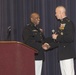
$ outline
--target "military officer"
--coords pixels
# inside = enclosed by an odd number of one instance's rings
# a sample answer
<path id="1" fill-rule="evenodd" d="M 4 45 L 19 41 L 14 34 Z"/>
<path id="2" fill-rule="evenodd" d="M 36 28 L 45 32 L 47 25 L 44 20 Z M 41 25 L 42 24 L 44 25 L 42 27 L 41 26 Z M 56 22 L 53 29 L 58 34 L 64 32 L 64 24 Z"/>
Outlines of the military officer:
<path id="1" fill-rule="evenodd" d="M 44 50 L 42 48 L 42 43 L 44 42 L 44 38 L 43 31 L 42 29 L 38 27 L 40 21 L 40 17 L 38 13 L 32 13 L 30 17 L 31 22 L 30 23 L 30 24 L 25 27 L 23 31 L 23 35 L 22 35 L 24 43 L 38 50 L 38 54 L 35 55 L 35 73 L 36 71 L 35 75 L 41 75 L 42 65 L 44 58 Z"/>
<path id="2" fill-rule="evenodd" d="M 72 20 L 71 22 L 66 15 L 66 11 L 65 7 L 61 6 L 58 6 L 55 11 L 56 13 L 55 17 L 56 15 L 57 19 L 61 20 L 60 21 L 60 25 L 57 33 L 52 34 L 52 39 L 56 40 L 55 41 L 50 43 L 45 43 L 42 45 L 43 49 L 48 50 L 50 48 L 55 47 L 55 46 L 59 48 L 58 50 L 60 67 L 62 75 L 75 75 L 74 64 L 75 53 L 74 46 L 74 42 L 75 28 L 73 22 L 72 24 Z"/>

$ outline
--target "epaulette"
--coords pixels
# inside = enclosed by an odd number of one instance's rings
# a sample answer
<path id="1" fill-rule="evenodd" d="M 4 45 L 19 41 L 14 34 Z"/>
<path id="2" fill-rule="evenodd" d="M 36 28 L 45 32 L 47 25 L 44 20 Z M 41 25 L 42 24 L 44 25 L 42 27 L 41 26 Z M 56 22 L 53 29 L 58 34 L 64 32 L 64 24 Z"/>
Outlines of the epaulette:
<path id="1" fill-rule="evenodd" d="M 69 22 L 70 22 L 70 19 L 65 19 Z"/>
<path id="2" fill-rule="evenodd" d="M 27 24 L 28 27 L 30 24 Z"/>

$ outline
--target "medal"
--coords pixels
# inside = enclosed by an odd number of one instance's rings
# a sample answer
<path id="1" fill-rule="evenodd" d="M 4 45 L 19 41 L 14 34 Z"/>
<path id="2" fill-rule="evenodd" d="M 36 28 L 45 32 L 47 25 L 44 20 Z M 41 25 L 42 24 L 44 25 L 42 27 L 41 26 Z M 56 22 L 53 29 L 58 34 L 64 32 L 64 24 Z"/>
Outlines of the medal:
<path id="1" fill-rule="evenodd" d="M 61 24 L 59 28 L 60 30 L 64 30 L 66 24 Z"/>

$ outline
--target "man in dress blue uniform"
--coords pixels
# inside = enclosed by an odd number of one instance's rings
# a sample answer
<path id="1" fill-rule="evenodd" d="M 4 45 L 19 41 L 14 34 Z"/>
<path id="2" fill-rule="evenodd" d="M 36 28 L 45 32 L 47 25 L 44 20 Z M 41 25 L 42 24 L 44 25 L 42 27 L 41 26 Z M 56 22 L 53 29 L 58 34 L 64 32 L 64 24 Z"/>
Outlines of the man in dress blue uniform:
<path id="1" fill-rule="evenodd" d="M 32 13 L 30 17 L 31 22 L 30 23 L 30 24 L 25 27 L 23 31 L 23 35 L 22 35 L 24 43 L 38 50 L 38 54 L 35 55 L 35 73 L 36 71 L 35 75 L 41 75 L 42 65 L 44 58 L 44 50 L 42 48 L 42 44 L 44 43 L 44 39 L 43 30 L 42 29 L 38 27 L 40 21 L 40 17 L 38 13 Z"/>
<path id="2" fill-rule="evenodd" d="M 58 50 L 60 67 L 62 75 L 75 75 L 74 66 L 75 51 L 74 48 L 74 42 L 75 28 L 73 23 L 71 23 L 73 22 L 69 20 L 66 15 L 66 9 L 62 6 L 58 6 L 55 11 L 56 13 L 56 15 L 54 16 L 56 16 L 59 21 L 60 19 L 60 25 L 57 33 L 52 34 L 52 39 L 55 41 L 50 43 L 45 43 L 42 45 L 43 49 L 48 50 L 50 48 L 58 47 L 59 49 Z"/>

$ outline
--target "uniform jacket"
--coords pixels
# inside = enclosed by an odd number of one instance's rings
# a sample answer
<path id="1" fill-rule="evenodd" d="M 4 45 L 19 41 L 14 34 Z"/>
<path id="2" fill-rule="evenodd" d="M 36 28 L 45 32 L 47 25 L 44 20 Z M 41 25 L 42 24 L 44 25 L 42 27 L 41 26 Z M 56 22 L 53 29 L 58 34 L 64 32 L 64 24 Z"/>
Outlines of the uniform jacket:
<path id="1" fill-rule="evenodd" d="M 74 42 L 75 28 L 73 23 L 67 18 L 67 17 L 63 19 L 60 23 L 60 27 L 58 29 L 58 36 L 54 43 L 50 43 L 50 44 L 53 48 L 53 46 L 58 46 L 58 50 L 59 54 L 58 52 L 59 56 L 59 59 L 62 60 L 72 58 L 76 57 L 75 56 Z"/>
<path id="2" fill-rule="evenodd" d="M 38 50 L 38 54 L 36 54 L 35 59 L 38 60 L 43 60 L 44 58 L 44 50 L 42 48 L 42 44 L 44 41 L 44 36 L 42 32 L 41 32 L 39 27 L 34 26 L 33 22 L 32 24 L 31 22 L 29 25 L 25 27 L 23 31 L 23 35 L 22 35 L 24 43 Z"/>

